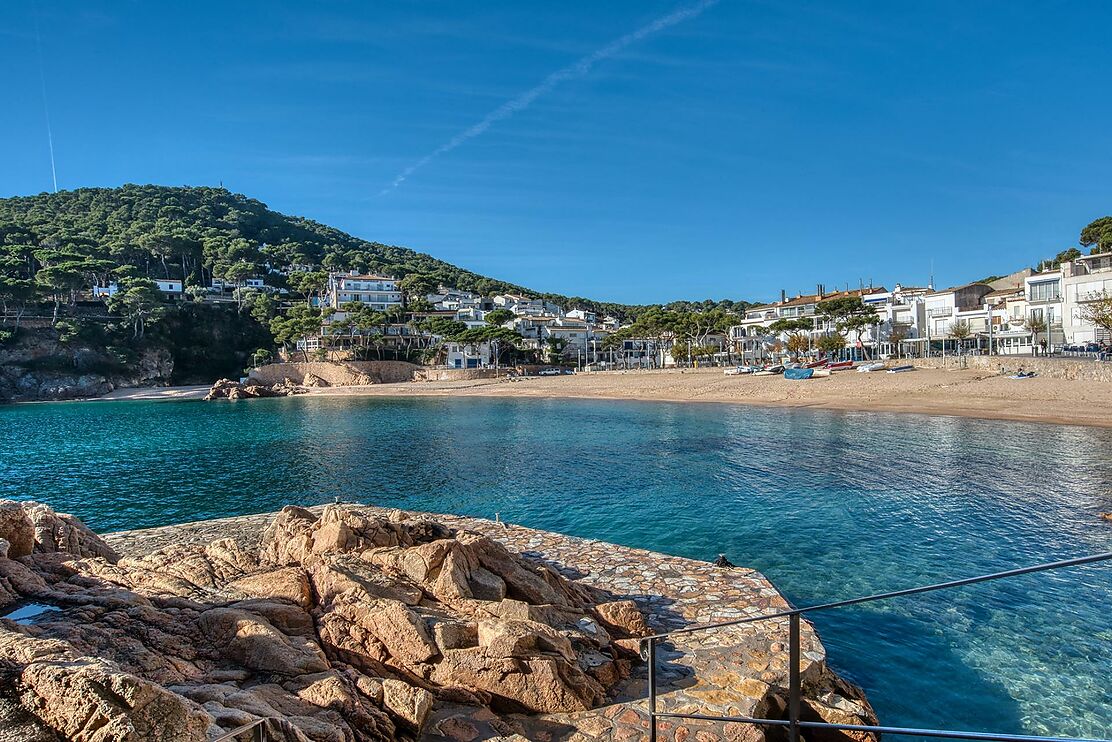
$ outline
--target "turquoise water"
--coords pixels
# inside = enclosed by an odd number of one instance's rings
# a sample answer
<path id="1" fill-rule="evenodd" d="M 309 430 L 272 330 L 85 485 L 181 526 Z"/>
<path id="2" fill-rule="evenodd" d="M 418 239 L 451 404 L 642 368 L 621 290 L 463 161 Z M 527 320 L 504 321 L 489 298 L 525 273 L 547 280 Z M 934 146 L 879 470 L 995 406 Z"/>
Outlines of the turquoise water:
<path id="1" fill-rule="evenodd" d="M 814 603 L 1112 549 L 1112 527 L 1096 515 L 1112 508 L 1112 431 L 947 418 L 765 409 L 716 405 L 553 400 L 443 400 L 291 398 L 238 403 L 142 402 L 28 405 L 0 408 L 0 497 L 35 498 L 76 514 L 98 530 L 133 528 L 342 499 L 506 519 L 513 522 L 703 559 L 725 552 L 733 562 L 762 569 L 796 604 Z M 865 687 L 885 724 L 1112 738 L 1112 566 L 1091 566 L 815 615 L 835 667 Z"/>

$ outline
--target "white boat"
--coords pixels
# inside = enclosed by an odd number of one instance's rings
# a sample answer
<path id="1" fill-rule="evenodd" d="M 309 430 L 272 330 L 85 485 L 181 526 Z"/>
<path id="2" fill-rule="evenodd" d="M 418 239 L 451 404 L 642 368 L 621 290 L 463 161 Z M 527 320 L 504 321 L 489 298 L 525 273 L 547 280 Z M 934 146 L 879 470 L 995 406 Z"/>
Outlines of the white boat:
<path id="1" fill-rule="evenodd" d="M 898 373 L 902 373 L 912 371 L 916 368 L 912 365 L 900 365 L 887 369 L 887 373 L 891 374 Z"/>
<path id="2" fill-rule="evenodd" d="M 883 362 L 872 362 L 860 366 L 855 369 L 859 372 L 871 372 L 883 370 L 887 367 Z"/>
<path id="3" fill-rule="evenodd" d="M 832 370 L 828 369 L 820 369 L 816 368 L 811 378 L 823 378 L 832 376 L 833 374 Z"/>

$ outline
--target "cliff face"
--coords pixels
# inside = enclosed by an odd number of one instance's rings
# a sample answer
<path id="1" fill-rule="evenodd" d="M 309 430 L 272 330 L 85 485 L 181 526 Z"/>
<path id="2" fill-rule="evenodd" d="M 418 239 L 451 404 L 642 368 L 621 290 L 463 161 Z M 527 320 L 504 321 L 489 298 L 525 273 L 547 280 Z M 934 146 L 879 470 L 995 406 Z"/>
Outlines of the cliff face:
<path id="1" fill-rule="evenodd" d="M 55 330 L 48 328 L 36 328 L 31 331 L 23 331 L 14 339 L 0 346 L 0 401 L 60 400 L 101 396 L 117 388 L 168 385 L 174 370 L 173 356 L 165 348 L 154 346 L 141 349 L 122 360 L 103 347 L 81 340 L 63 342 Z"/>

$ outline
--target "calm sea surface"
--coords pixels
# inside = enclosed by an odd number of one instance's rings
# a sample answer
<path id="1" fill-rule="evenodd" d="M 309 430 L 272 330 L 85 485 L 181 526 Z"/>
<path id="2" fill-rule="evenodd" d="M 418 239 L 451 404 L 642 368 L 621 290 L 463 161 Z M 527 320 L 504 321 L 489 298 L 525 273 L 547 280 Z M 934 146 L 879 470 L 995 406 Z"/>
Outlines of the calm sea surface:
<path id="1" fill-rule="evenodd" d="M 703 559 L 725 552 L 733 562 L 761 569 L 796 604 L 815 603 L 1112 549 L 1112 526 L 1096 516 L 1112 507 L 1112 431 L 918 416 L 818 412 L 711 405 L 551 400 L 444 400 L 291 398 L 234 403 L 136 402 L 25 405 L 0 407 L 0 497 L 35 498 L 77 515 L 99 531 L 125 529 L 347 499 L 389 506 L 502 518 L 520 524 Z M 1112 738 L 1112 569 L 1111 565 L 1079 568 L 815 615 L 835 668 L 865 687 L 885 724 Z"/>

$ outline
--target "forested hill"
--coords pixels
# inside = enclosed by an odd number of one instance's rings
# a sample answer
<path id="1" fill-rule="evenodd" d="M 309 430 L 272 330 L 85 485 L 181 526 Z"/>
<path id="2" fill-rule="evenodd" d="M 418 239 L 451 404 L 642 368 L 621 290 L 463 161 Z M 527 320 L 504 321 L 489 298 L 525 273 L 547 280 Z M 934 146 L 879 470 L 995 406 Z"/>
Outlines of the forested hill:
<path id="1" fill-rule="evenodd" d="M 0 234 L 7 245 L 22 242 L 70 249 L 123 264 L 133 265 L 158 278 L 185 278 L 189 283 L 202 283 L 236 263 L 245 263 L 264 272 L 263 266 L 311 265 L 330 269 L 381 272 L 399 277 L 420 272 L 454 287 L 484 292 L 525 291 L 523 287 L 490 279 L 409 249 L 363 240 L 318 222 L 272 211 L 263 202 L 219 188 L 127 185 L 119 188 L 92 188 L 0 200 Z"/>
<path id="2" fill-rule="evenodd" d="M 89 188 L 35 196 L 0 199 L 0 247 L 24 246 L 30 251 L 52 249 L 102 262 L 105 275 L 117 266 L 131 265 L 150 278 L 184 278 L 187 285 L 207 285 L 213 277 L 265 272 L 265 265 L 281 268 L 292 265 L 316 266 L 331 270 L 381 273 L 400 278 L 420 273 L 432 282 L 483 294 L 522 293 L 629 319 L 636 315 L 642 307 L 544 293 L 476 274 L 415 250 L 364 240 L 309 219 L 277 213 L 261 202 L 221 188 L 124 185 L 119 188 Z M 700 307 L 727 305 L 731 308 L 735 302 L 695 302 Z"/>

